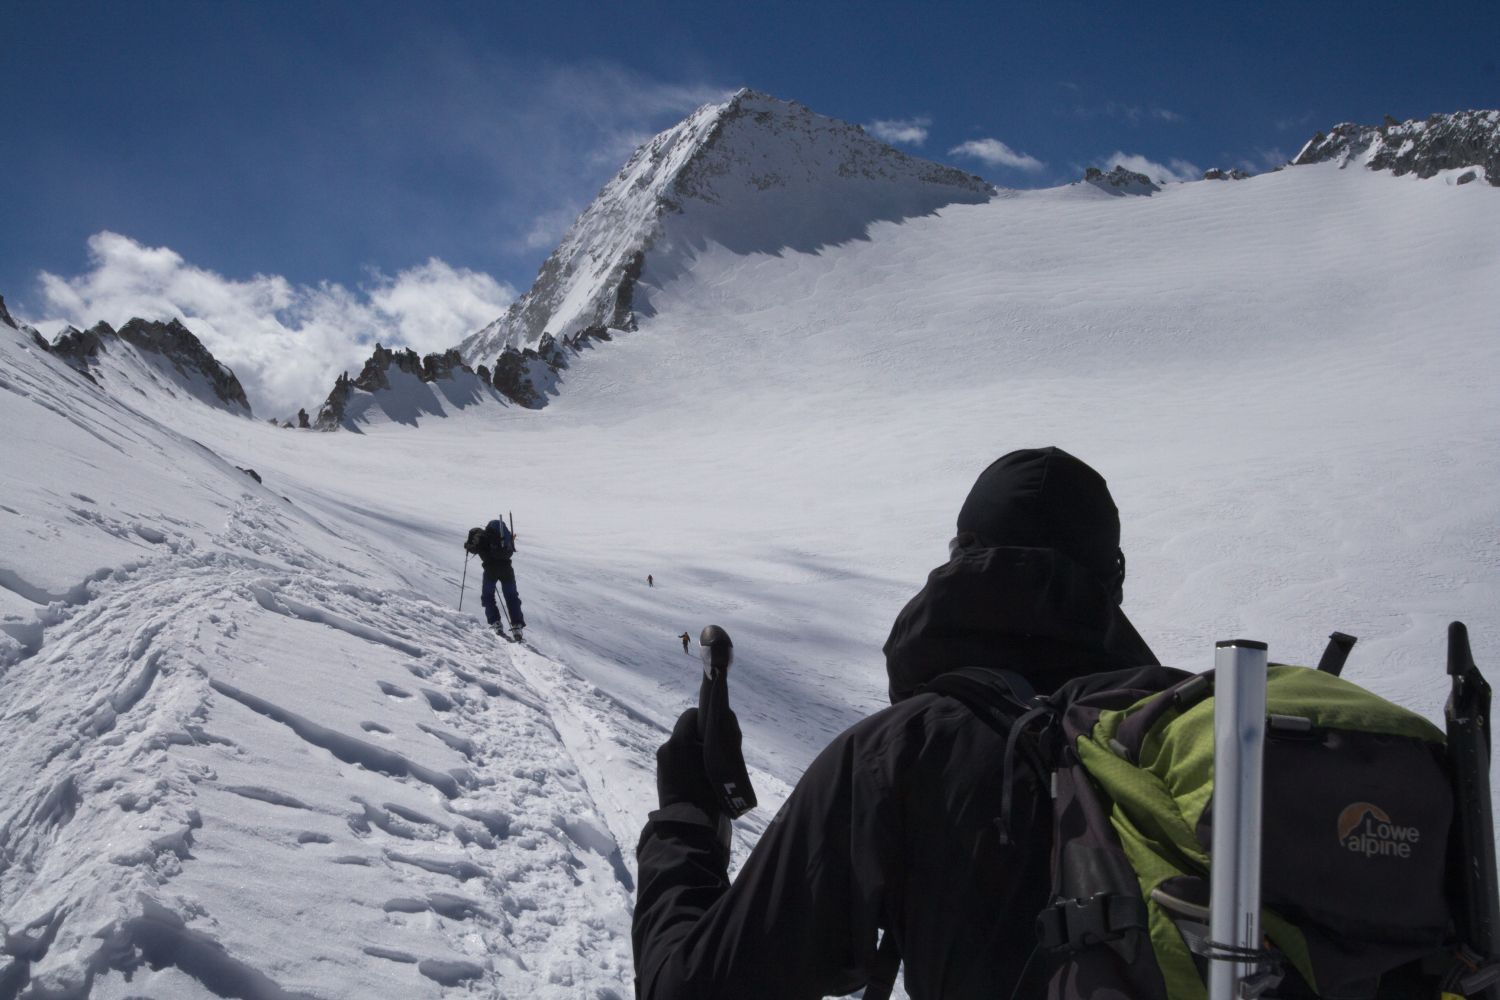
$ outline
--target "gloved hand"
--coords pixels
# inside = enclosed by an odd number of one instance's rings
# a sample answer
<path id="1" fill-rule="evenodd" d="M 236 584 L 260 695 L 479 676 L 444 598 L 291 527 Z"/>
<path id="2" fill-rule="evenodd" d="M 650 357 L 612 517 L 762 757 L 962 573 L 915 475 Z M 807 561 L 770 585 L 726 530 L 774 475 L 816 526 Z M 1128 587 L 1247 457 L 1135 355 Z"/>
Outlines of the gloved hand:
<path id="1" fill-rule="evenodd" d="M 717 816 L 722 810 L 705 768 L 704 745 L 698 734 L 698 708 L 689 708 L 680 716 L 670 737 L 657 751 L 657 778 L 659 806 L 663 808 L 680 803 L 692 804 L 703 810 L 710 816 Z"/>

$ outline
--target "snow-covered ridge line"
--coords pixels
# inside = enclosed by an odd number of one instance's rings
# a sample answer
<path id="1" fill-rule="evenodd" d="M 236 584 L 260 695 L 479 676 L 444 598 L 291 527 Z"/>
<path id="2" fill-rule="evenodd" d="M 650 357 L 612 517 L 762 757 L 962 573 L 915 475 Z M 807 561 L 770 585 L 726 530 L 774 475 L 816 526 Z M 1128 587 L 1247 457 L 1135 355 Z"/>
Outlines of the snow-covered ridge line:
<path id="1" fill-rule="evenodd" d="M 1319 131 L 1290 162 L 1297 165 L 1334 161 L 1344 166 L 1358 161 L 1373 170 L 1387 170 L 1398 176 L 1410 173 L 1425 179 L 1447 171 L 1462 171 L 1454 180 L 1458 185 L 1481 179 L 1500 187 L 1500 110 L 1473 110 L 1431 115 L 1425 120 L 1398 122 L 1388 116 L 1378 127 L 1342 122 L 1326 134 Z"/>
<path id="2" fill-rule="evenodd" d="M 995 190 L 986 181 L 953 168 L 911 157 L 870 136 L 857 126 L 819 115 L 802 106 L 742 88 L 724 103 L 706 105 L 640 147 L 574 224 L 543 265 L 533 286 L 498 320 L 465 340 L 459 348 L 467 361 L 475 364 L 508 349 L 538 348 L 545 334 L 564 344 L 612 330 L 633 330 L 637 313 L 649 313 L 649 270 L 665 268 L 669 272 L 706 241 L 732 243 L 745 235 L 740 226 L 748 214 L 770 212 L 770 233 L 755 234 L 766 253 L 797 244 L 820 245 L 859 237 L 871 221 L 929 213 L 949 203 L 985 201 Z M 810 203 L 843 199 L 851 205 L 844 215 Z M 671 233 L 673 217 L 695 217 L 687 233 Z M 859 185 L 879 189 L 884 198 L 862 197 L 855 189 Z"/>
<path id="3" fill-rule="evenodd" d="M 102 368 L 101 358 L 119 350 L 121 344 L 133 348 L 141 360 L 195 398 L 247 417 L 253 414 L 241 384 L 232 369 L 220 362 L 182 322 L 176 319 L 164 322 L 133 318 L 118 330 L 102 320 L 84 332 L 70 326 L 57 334 L 50 343 L 31 327 L 21 327 L 8 313 L 0 296 L 0 323 L 29 334 L 35 347 L 58 357 L 91 382 L 97 384 L 108 375 Z"/>

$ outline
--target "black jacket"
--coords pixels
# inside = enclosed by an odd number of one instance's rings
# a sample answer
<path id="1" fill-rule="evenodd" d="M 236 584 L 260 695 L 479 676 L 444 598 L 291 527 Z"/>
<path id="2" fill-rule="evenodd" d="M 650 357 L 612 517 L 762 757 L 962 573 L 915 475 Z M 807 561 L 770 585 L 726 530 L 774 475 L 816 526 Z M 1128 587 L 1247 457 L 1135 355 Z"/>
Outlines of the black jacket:
<path id="1" fill-rule="evenodd" d="M 893 705 L 843 732 L 809 767 L 731 885 L 727 879 L 728 852 L 710 822 L 689 808 L 653 812 L 638 843 L 639 891 L 633 926 L 639 998 L 795 1000 L 848 994 L 868 983 L 882 928 L 894 935 L 905 964 L 905 985 L 912 998 L 1009 997 L 1034 949 L 1034 919 L 1048 899 L 1050 814 L 1030 772 L 1019 768 L 1009 846 L 1000 839 L 1002 738 L 954 699 L 916 689 L 944 671 L 967 665 L 1006 667 L 1025 674 L 1042 691 L 1083 673 L 1149 663 L 1156 659 L 1103 587 L 1076 563 L 1049 549 L 968 550 L 930 574 L 927 586 L 899 614 L 886 649 Z M 1043 982 L 1039 962 L 1026 978 Z"/>

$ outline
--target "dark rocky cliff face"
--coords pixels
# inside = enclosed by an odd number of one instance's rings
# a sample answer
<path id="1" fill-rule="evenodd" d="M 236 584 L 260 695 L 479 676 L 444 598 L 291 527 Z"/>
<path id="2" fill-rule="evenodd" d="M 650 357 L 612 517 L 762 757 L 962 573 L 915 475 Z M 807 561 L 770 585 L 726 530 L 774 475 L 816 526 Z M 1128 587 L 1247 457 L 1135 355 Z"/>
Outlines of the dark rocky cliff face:
<path id="1" fill-rule="evenodd" d="M 231 369 L 216 360 L 197 338 L 179 321 L 174 319 L 166 323 L 132 319 L 119 330 L 118 337 L 141 351 L 156 353 L 169 361 L 185 376 L 201 375 L 209 381 L 219 399 L 229 406 L 242 408 L 248 416 L 251 409 L 241 384 Z"/>
<path id="2" fill-rule="evenodd" d="M 1112 195 L 1120 196 L 1129 195 L 1149 195 L 1162 189 L 1146 175 L 1131 171 L 1124 167 L 1117 165 L 1107 173 L 1095 167 L 1089 167 L 1085 173 L 1084 182 L 1092 185 Z"/>
<path id="3" fill-rule="evenodd" d="M 45 352 L 50 352 L 50 345 L 38 331 L 28 325 L 24 325 L 15 320 L 9 312 L 5 304 L 4 297 L 0 295 L 0 326 L 7 326 L 20 331 L 28 335 L 34 346 Z"/>
<path id="4" fill-rule="evenodd" d="M 420 356 L 410 349 L 392 350 L 377 344 L 357 377 L 351 378 L 347 372 L 340 375 L 311 425 L 315 429 L 326 431 L 337 430 L 343 425 L 349 401 L 356 389 L 371 393 L 391 389 L 390 373 L 392 369 L 413 376 L 425 384 L 452 379 L 460 372 L 475 374 L 487 385 L 491 382 L 488 370 L 481 365 L 477 373 L 466 365 L 457 349 Z M 307 428 L 309 424 L 305 411 L 299 413 L 298 427 Z"/>
<path id="5" fill-rule="evenodd" d="M 178 320 L 163 322 L 135 318 L 117 331 L 109 323 L 101 321 L 85 332 L 69 327 L 58 334 L 47 348 L 92 381 L 97 381 L 93 370 L 101 353 L 108 353 L 111 343 L 124 341 L 148 359 L 154 357 L 166 362 L 186 381 L 203 379 L 216 398 L 228 409 L 251 415 L 251 407 L 241 384 L 231 369 L 216 360 L 204 345 Z"/>
<path id="6" fill-rule="evenodd" d="M 1292 161 L 1292 166 L 1334 161 L 1346 166 L 1362 157 L 1370 169 L 1387 170 L 1396 175 L 1414 174 L 1425 179 L 1441 172 L 1465 168 L 1477 168 L 1470 177 L 1459 176 L 1458 184 L 1481 179 L 1500 187 L 1500 111 L 1488 110 L 1433 115 L 1426 119 L 1397 122 L 1389 117 L 1379 127 L 1344 123 L 1314 136 Z"/>

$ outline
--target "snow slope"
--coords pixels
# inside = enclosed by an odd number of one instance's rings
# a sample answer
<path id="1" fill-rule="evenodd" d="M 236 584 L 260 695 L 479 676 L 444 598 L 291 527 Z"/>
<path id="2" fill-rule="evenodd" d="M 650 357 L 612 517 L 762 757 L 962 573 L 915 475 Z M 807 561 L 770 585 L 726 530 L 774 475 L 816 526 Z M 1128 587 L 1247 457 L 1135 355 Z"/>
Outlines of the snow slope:
<path id="1" fill-rule="evenodd" d="M 761 807 L 736 826 L 738 860 L 828 737 L 884 703 L 880 645 L 897 610 L 943 557 L 960 499 L 985 463 L 1010 448 L 1056 442 L 1096 465 L 1109 480 L 1124 517 L 1127 609 L 1164 661 L 1204 668 L 1217 638 L 1262 638 L 1277 660 L 1313 662 L 1334 627 L 1362 636 L 1345 675 L 1437 717 L 1444 695 L 1443 626 L 1466 619 L 1482 666 L 1500 672 L 1500 418 L 1495 411 L 1500 199 L 1491 186 L 1350 170 L 1322 163 L 1237 182 L 1168 185 L 1148 198 L 1115 198 L 1085 184 L 874 222 L 860 238 L 805 248 L 705 241 L 651 288 L 652 313 L 589 358 L 549 408 L 462 407 L 443 420 L 371 420 L 359 435 L 282 431 L 187 402 L 153 415 L 111 398 L 0 328 L 0 421 L 25 431 L 4 441 L 0 510 L 7 645 L 0 690 L 0 920 L 10 932 L 0 979 L 22 995 L 197 997 L 244 996 L 628 996 L 632 844 L 654 795 L 653 749 L 695 693 L 697 666 L 672 637 L 717 621 L 736 638 L 734 689 Z M 514 510 L 529 645 L 499 644 L 479 628 L 459 545 L 467 527 Z"/>

